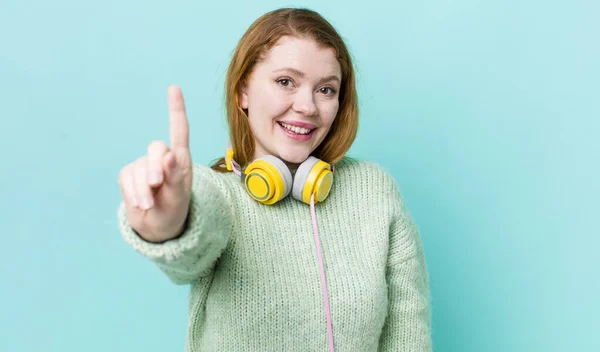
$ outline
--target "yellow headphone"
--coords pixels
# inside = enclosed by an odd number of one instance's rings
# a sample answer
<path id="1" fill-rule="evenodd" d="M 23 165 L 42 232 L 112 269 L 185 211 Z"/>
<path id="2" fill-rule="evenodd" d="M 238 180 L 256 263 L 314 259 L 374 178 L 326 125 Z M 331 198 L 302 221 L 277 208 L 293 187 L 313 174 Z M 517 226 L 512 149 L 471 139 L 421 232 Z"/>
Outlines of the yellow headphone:
<path id="1" fill-rule="evenodd" d="M 293 176 L 289 169 L 281 159 L 271 155 L 267 155 L 252 161 L 240 175 L 248 193 L 252 198 L 261 203 L 271 205 L 285 198 L 291 193 L 294 198 L 309 205 L 313 194 L 315 203 L 322 202 L 326 199 L 331 189 L 333 181 L 333 174 L 331 165 L 315 157 L 311 156 L 300 165 Z M 226 149 L 225 160 L 227 169 L 233 172 L 234 154 L 230 143 Z"/>

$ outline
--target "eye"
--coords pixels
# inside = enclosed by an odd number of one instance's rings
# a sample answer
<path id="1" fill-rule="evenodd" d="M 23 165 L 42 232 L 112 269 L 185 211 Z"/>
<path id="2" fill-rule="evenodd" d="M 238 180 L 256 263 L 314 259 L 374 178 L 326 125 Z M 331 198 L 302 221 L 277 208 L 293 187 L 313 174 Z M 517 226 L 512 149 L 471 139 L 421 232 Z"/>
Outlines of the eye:
<path id="1" fill-rule="evenodd" d="M 337 92 L 331 87 L 324 87 L 319 90 L 322 93 L 329 95 L 333 95 Z"/>
<path id="2" fill-rule="evenodd" d="M 290 87 L 292 82 L 291 81 L 290 79 L 286 78 L 282 78 L 275 81 L 280 85 L 286 87 Z"/>

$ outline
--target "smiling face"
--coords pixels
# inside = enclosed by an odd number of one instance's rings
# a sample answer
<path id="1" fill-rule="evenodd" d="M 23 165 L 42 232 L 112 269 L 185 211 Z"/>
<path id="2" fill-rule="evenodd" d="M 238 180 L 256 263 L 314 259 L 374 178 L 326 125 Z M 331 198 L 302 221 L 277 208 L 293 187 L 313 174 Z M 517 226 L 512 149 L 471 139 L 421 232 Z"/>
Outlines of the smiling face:
<path id="1" fill-rule="evenodd" d="M 281 38 L 272 49 L 265 54 L 262 60 L 255 65 L 250 76 L 241 88 L 240 95 L 241 108 L 248 110 L 249 124 L 255 138 L 255 158 L 269 154 L 280 158 L 290 166 L 295 167 L 307 159 L 326 137 L 338 112 L 339 106 L 339 94 L 342 77 L 340 65 L 333 49 L 320 47 L 314 40 L 287 36 Z"/>

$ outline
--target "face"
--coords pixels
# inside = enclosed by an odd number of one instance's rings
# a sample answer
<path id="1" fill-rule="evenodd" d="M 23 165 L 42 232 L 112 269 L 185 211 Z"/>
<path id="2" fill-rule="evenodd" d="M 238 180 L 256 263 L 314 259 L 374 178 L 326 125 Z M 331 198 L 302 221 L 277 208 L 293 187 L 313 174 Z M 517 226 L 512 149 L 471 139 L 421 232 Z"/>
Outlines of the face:
<path id="1" fill-rule="evenodd" d="M 242 108 L 248 109 L 249 124 L 255 137 L 256 148 L 255 158 L 268 154 L 276 156 L 293 168 L 307 159 L 326 137 L 337 114 L 339 106 L 339 92 L 342 78 L 340 65 L 333 49 L 319 47 L 314 40 L 291 37 L 282 37 L 272 49 L 263 56 L 263 60 L 256 64 L 246 84 L 241 88 L 240 99 Z"/>

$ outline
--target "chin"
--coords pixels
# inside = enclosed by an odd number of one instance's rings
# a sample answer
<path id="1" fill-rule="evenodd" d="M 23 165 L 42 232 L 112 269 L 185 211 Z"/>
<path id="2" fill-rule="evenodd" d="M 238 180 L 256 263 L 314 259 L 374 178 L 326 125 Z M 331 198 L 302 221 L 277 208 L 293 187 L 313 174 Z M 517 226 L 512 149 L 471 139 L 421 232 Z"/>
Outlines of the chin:
<path id="1" fill-rule="evenodd" d="M 281 159 L 286 162 L 290 164 L 300 164 L 306 160 L 310 155 L 311 151 L 307 150 L 296 151 L 292 150 L 281 150 L 278 154 Z"/>

